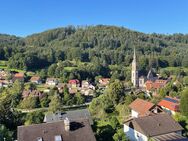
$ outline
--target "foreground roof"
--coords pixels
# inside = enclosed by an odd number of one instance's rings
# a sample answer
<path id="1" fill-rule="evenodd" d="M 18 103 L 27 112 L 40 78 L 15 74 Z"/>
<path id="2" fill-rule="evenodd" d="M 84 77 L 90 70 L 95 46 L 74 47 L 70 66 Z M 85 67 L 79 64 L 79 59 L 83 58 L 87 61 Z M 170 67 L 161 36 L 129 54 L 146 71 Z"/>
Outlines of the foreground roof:
<path id="1" fill-rule="evenodd" d="M 78 121 L 74 121 L 70 122 L 70 131 L 66 131 L 65 129 L 65 125 L 63 121 L 48 123 L 36 124 L 28 126 L 19 126 L 18 129 L 18 141 L 37 141 L 37 139 L 42 138 L 42 141 L 54 141 L 54 138 L 57 136 L 61 136 L 62 140 L 65 141 L 96 141 L 96 140 L 90 125 L 89 124 L 88 120 L 76 120 Z"/>
<path id="2" fill-rule="evenodd" d="M 133 129 L 149 137 L 151 137 L 161 135 L 178 131 L 182 131 L 183 129 L 179 124 L 179 123 L 175 121 L 172 117 L 167 114 L 166 114 L 162 113 L 164 114 L 159 114 L 148 116 L 136 118 L 134 118 L 125 122 L 125 124 L 131 128 L 135 128 Z"/>
<path id="3" fill-rule="evenodd" d="M 93 121 L 90 113 L 88 109 L 81 109 L 77 110 L 73 110 L 64 112 L 48 113 L 45 115 L 44 122 L 54 122 L 62 120 L 66 118 L 66 117 L 70 119 L 71 120 L 87 119 L 88 119 L 90 124 L 92 125 L 93 123 Z"/>
<path id="4" fill-rule="evenodd" d="M 167 134 L 156 136 L 152 138 L 154 141 L 184 141 L 188 140 L 188 139 L 176 133 L 170 133 L 168 134 Z"/>
<path id="5" fill-rule="evenodd" d="M 136 111 L 139 115 L 139 116 L 143 116 L 148 114 L 149 110 L 154 106 L 154 104 L 145 100 L 144 100 L 137 98 L 136 100 L 132 102 L 129 106 L 132 110 Z"/>

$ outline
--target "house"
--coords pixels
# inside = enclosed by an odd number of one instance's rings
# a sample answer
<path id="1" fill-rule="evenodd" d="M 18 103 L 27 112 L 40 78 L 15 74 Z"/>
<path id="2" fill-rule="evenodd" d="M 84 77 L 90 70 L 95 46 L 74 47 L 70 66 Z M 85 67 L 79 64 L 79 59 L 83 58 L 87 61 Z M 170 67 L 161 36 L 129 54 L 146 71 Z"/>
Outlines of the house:
<path id="1" fill-rule="evenodd" d="M 88 109 L 80 109 L 78 110 L 72 110 L 64 112 L 61 112 L 59 111 L 55 113 L 46 113 L 44 118 L 44 122 L 48 122 L 47 123 L 51 122 L 55 122 L 60 121 L 66 118 L 66 117 L 70 119 L 71 120 L 87 119 L 88 119 L 90 124 L 93 125 L 93 121 L 90 113 Z"/>
<path id="2" fill-rule="evenodd" d="M 131 117 L 135 117 L 136 118 L 144 116 L 151 115 L 163 112 L 163 111 L 159 106 L 155 105 L 152 103 L 145 100 L 143 100 L 138 98 L 130 104 L 129 107 L 131 110 Z"/>
<path id="3" fill-rule="evenodd" d="M 69 88 L 69 93 L 72 94 L 76 94 L 78 92 L 78 88 Z"/>
<path id="4" fill-rule="evenodd" d="M 176 112 L 180 112 L 179 111 L 180 100 L 177 98 L 173 98 L 169 96 L 167 96 L 159 102 L 158 105 L 162 107 L 166 112 L 170 114 L 175 115 Z"/>
<path id="5" fill-rule="evenodd" d="M 20 126 L 19 125 L 17 134 L 18 140 L 19 141 L 96 141 L 94 134 L 88 120 L 86 119 L 74 120 L 70 120 L 67 118 L 62 121 L 48 123 L 36 124 L 31 125 L 27 126 Z"/>
<path id="6" fill-rule="evenodd" d="M 80 93 L 84 95 L 89 96 L 89 95 L 92 96 L 94 92 L 95 88 L 95 86 L 94 86 L 87 81 L 85 80 L 83 80 L 81 84 Z"/>
<path id="7" fill-rule="evenodd" d="M 7 78 L 9 74 L 8 72 L 4 70 L 0 70 L 0 80 L 4 80 L 7 79 Z"/>
<path id="8" fill-rule="evenodd" d="M 107 86 L 110 82 L 110 78 L 100 78 L 99 81 L 100 86 Z"/>
<path id="9" fill-rule="evenodd" d="M 124 132 L 128 138 L 132 141 L 148 141 L 151 139 L 153 139 L 155 141 L 164 141 L 177 139 L 179 138 L 183 139 L 185 138 L 181 136 L 183 129 L 179 124 L 179 123 L 174 120 L 170 115 L 164 113 L 162 114 L 158 114 L 147 116 L 142 117 L 134 118 L 127 120 L 124 124 Z M 166 140 L 165 138 L 166 136 Z M 160 140 L 157 140 L 158 139 Z"/>
<path id="10" fill-rule="evenodd" d="M 4 80 L 0 80 L 0 88 L 3 87 L 8 87 L 11 82 L 12 81 Z"/>
<path id="11" fill-rule="evenodd" d="M 75 88 L 80 87 L 80 81 L 77 79 L 71 79 L 73 80 L 69 80 L 68 84 L 70 88 Z"/>
<path id="12" fill-rule="evenodd" d="M 153 90 L 157 90 L 165 86 L 168 82 L 168 80 L 166 80 L 158 79 L 154 81 L 148 80 L 145 82 L 145 88 L 147 92 L 149 92 Z"/>
<path id="13" fill-rule="evenodd" d="M 17 81 L 15 80 L 24 81 L 25 74 L 21 72 L 17 73 L 15 73 L 13 77 L 13 82 Z"/>
<path id="14" fill-rule="evenodd" d="M 59 92 L 61 92 L 62 93 L 66 85 L 65 83 L 58 83 L 57 87 Z"/>
<path id="15" fill-rule="evenodd" d="M 38 84 L 41 84 L 42 82 L 41 78 L 38 76 L 32 76 L 30 80 L 30 82 Z"/>
<path id="16" fill-rule="evenodd" d="M 24 90 L 22 93 L 22 97 L 24 98 L 28 98 L 26 97 L 30 96 L 42 98 L 43 95 L 44 94 L 37 90 Z"/>
<path id="17" fill-rule="evenodd" d="M 56 86 L 58 84 L 58 80 L 55 78 L 47 78 L 46 83 L 48 86 Z"/>
<path id="18" fill-rule="evenodd" d="M 83 80 L 81 83 L 81 87 L 84 88 L 88 88 L 90 84 L 89 83 L 87 80 Z"/>
<path id="19" fill-rule="evenodd" d="M 86 96 L 93 96 L 94 92 L 94 90 L 93 89 L 85 88 L 81 88 L 80 93 Z"/>

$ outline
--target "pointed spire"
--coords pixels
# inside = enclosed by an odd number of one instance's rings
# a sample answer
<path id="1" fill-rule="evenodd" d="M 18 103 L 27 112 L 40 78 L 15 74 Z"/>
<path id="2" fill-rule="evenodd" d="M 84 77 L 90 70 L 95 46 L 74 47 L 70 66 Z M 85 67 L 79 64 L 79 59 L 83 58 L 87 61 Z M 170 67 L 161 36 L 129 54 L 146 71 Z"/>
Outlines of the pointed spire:
<path id="1" fill-rule="evenodd" d="M 136 62 L 136 51 L 134 46 L 134 54 L 133 58 Z"/>

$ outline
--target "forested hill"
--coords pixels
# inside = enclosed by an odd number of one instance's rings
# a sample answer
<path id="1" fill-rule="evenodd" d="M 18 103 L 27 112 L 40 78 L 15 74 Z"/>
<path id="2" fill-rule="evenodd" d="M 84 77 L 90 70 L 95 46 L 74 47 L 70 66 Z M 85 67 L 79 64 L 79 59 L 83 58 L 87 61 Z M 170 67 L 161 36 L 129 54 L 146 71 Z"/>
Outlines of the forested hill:
<path id="1" fill-rule="evenodd" d="M 40 33 L 31 35 L 25 38 L 22 38 L 14 36 L 4 35 L 5 34 L 0 35 L 0 60 L 9 60 L 8 65 L 13 68 L 28 69 L 26 70 L 35 69 L 46 67 L 61 60 L 79 60 L 83 62 L 99 63 L 105 66 L 108 65 L 113 65 L 115 64 L 120 65 L 129 66 L 132 59 L 132 55 L 133 47 L 136 47 L 137 53 L 139 57 L 140 64 L 140 69 L 144 69 L 150 65 L 150 67 L 182 66 L 188 66 L 188 35 L 178 34 L 171 35 L 153 34 L 146 34 L 139 32 L 134 31 L 121 27 L 98 25 L 99 26 L 76 27 L 71 26 L 67 27 L 50 30 Z"/>

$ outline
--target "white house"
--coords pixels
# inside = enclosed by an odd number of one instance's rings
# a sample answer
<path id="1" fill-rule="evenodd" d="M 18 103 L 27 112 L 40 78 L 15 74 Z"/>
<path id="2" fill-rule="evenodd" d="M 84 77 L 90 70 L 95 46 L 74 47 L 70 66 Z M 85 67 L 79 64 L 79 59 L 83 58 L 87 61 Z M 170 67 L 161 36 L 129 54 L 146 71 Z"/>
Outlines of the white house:
<path id="1" fill-rule="evenodd" d="M 163 114 L 157 114 L 149 116 L 139 117 L 137 118 L 133 118 L 129 120 L 124 123 L 124 132 L 128 138 L 132 141 L 148 141 L 149 139 L 153 139 L 157 141 L 158 138 L 166 138 L 170 140 L 182 138 L 181 133 L 183 129 L 179 124 L 179 123 L 175 121 L 172 117 L 167 114 L 161 113 Z"/>
<path id="2" fill-rule="evenodd" d="M 58 84 L 58 80 L 55 78 L 47 78 L 46 83 L 47 85 L 52 86 L 56 86 Z"/>

